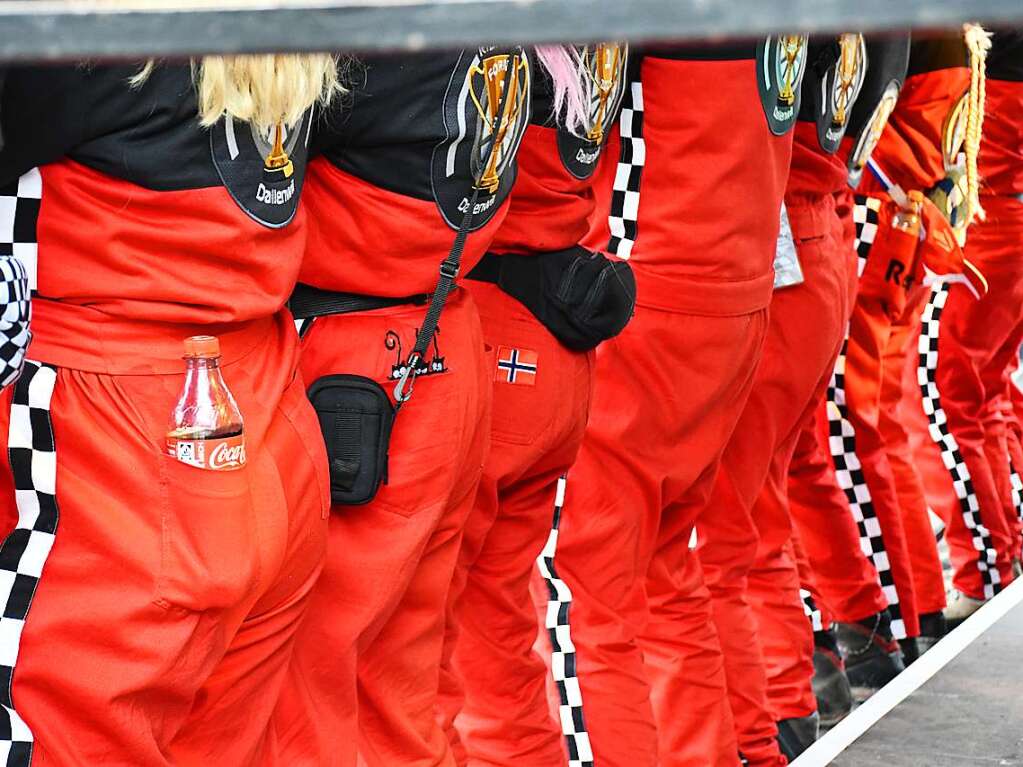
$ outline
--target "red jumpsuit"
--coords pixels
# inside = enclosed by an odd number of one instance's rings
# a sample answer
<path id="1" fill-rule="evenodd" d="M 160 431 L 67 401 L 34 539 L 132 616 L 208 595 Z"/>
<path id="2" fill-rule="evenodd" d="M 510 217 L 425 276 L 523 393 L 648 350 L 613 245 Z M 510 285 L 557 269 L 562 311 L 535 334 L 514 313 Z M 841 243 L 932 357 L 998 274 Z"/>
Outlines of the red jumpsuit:
<path id="1" fill-rule="evenodd" d="M 880 365 L 891 319 L 886 302 L 890 286 L 899 289 L 886 274 L 887 258 L 875 256 L 867 265 L 861 276 L 856 305 L 843 351 L 836 366 L 826 405 L 826 433 L 839 487 L 844 491 L 847 503 L 859 528 L 861 547 L 873 564 L 885 595 L 892 620 L 892 631 L 897 640 L 918 633 L 912 578 L 898 501 L 879 428 Z M 910 255 L 916 243 L 908 245 Z"/>
<path id="2" fill-rule="evenodd" d="M 459 764 L 557 767 L 567 762 L 561 723 L 551 716 L 548 706 L 544 660 L 532 649 L 538 633 L 538 615 L 530 596 L 530 582 L 549 536 L 559 482 L 575 460 L 587 421 L 592 387 L 593 352 L 575 351 L 562 344 L 523 304 L 475 272 L 464 282 L 479 308 L 490 368 L 494 377 L 490 448 L 475 503 L 466 525 L 452 592 L 446 667 L 441 671 L 443 712 Z M 523 254 L 539 258 L 575 246 L 584 239 L 595 203 L 590 178 L 601 153 L 603 132 L 615 122 L 623 88 L 626 47 L 607 46 L 590 55 L 619 56 L 614 82 L 603 98 L 594 99 L 587 138 L 576 138 L 553 122 L 551 91 L 542 80 L 534 84 L 533 123 L 528 127 L 518 156 L 518 176 L 507 215 L 492 244 L 488 266 L 499 268 L 502 254 Z M 555 679 L 567 707 L 577 691 L 573 674 Z M 562 629 L 556 608 L 546 628 L 557 643 Z M 569 749 L 579 749 L 578 737 L 568 730 Z"/>
<path id="3" fill-rule="evenodd" d="M 955 235 L 936 208 L 928 202 L 924 210 L 924 228 L 926 236 L 913 255 L 895 256 L 891 240 L 898 235 L 885 229 L 893 210 L 889 202 L 882 211 L 878 239 L 885 241 L 883 253 L 889 257 L 886 272 L 906 262 L 909 278 L 903 281 L 908 289 L 887 301 L 896 308 L 880 358 L 881 376 L 878 413 L 878 427 L 895 484 L 901 519 L 908 545 L 906 549 L 911 569 L 918 616 L 936 616 L 945 606 L 944 579 L 918 468 L 913 461 L 908 432 L 900 414 L 900 403 L 905 397 L 921 409 L 919 385 L 907 390 L 905 384 L 907 366 L 911 366 L 915 375 L 920 316 L 932 291 L 922 282 L 928 273 L 948 276 L 970 271 L 963 262 L 963 253 L 954 243 Z M 978 276 L 976 290 L 983 290 L 983 283 Z"/>
<path id="4" fill-rule="evenodd" d="M 741 751 L 752 766 L 779 763 L 775 721 L 811 715 L 817 708 L 811 687 L 813 640 L 799 593 L 800 582 L 791 546 L 792 529 L 784 491 L 784 478 L 800 427 L 823 396 L 850 311 L 849 281 L 852 258 L 835 201 L 846 185 L 847 172 L 844 160 L 823 153 L 818 144 L 816 123 L 800 121 L 795 128 L 792 163 L 784 202 L 805 282 L 776 289 L 772 298 L 770 324 L 750 398 L 724 453 L 717 482 L 698 523 L 700 560 L 714 600 L 714 617 L 724 654 L 729 693 Z"/>
<path id="5" fill-rule="evenodd" d="M 818 420 L 826 418 L 823 409 L 819 407 L 803 421 L 789 467 L 789 479 L 780 492 L 788 492 L 789 508 L 804 546 L 798 545 L 804 589 L 815 604 L 807 609 L 815 632 L 829 627 L 833 619 L 853 623 L 876 614 L 888 606 L 873 565 L 859 545 L 860 532 L 836 479 L 834 466 L 817 436 Z M 858 185 L 899 94 L 907 70 L 909 47 L 907 38 L 869 39 L 866 44 L 868 65 L 862 94 L 853 107 L 849 126 L 837 153 L 847 161 L 850 185 Z M 844 225 L 842 247 L 850 258 L 875 234 L 867 225 L 864 207 L 855 208 L 851 191 L 843 184 L 837 209 Z M 857 289 L 858 269 L 849 269 L 848 305 L 851 312 Z M 820 392 L 817 401 L 823 403 L 824 392 Z"/>
<path id="6" fill-rule="evenodd" d="M 1023 429 L 1019 417 L 1019 402 L 1023 395 L 1019 387 L 1019 356 L 1006 367 L 1006 385 L 1004 393 L 998 400 L 998 408 L 1005 425 L 1005 435 L 1010 464 L 1010 501 L 1017 518 L 1023 526 Z"/>
<path id="7" fill-rule="evenodd" d="M 791 138 L 772 135 L 762 112 L 752 46 L 648 52 L 627 94 L 620 122 L 620 160 L 606 156 L 597 195 L 610 194 L 610 253 L 630 258 L 637 280 L 637 311 L 626 331 L 597 350 L 597 390 L 579 459 L 570 476 L 554 566 L 572 595 L 571 636 L 583 704 L 576 726 L 586 725 L 594 762 L 607 766 L 736 765 L 738 757 L 720 650 L 698 559 L 687 548 L 695 520 L 711 491 L 721 455 L 749 395 L 766 328 L 779 211 L 791 152 Z M 598 224 L 594 238 L 599 244 L 607 230 Z"/>
<path id="8" fill-rule="evenodd" d="M 922 616 L 940 613 L 946 604 L 944 579 L 937 546 L 931 544 L 934 534 L 919 470 L 914 460 L 903 402 L 916 411 L 911 415 L 923 419 L 919 388 L 916 381 L 917 353 L 920 313 L 930 293 L 929 288 L 918 284 L 910 291 L 906 310 L 893 325 L 882 359 L 883 376 L 880 399 L 879 424 L 884 440 L 886 452 L 893 475 L 907 541 L 918 613 Z"/>
<path id="9" fill-rule="evenodd" d="M 821 594 L 814 602 L 823 611 L 822 627 L 826 628 L 833 621 L 853 623 L 871 617 L 888 606 L 872 564 L 860 547 L 859 532 L 834 475 L 834 466 L 824 452 L 818 436 L 818 418 L 823 416 L 823 410 L 819 410 L 804 422 L 790 464 L 786 487 L 790 512 L 812 572 L 813 584 L 803 581 L 803 589 Z"/>
<path id="10" fill-rule="evenodd" d="M 286 763 L 301 765 L 355 765 L 383 766 L 452 764 L 448 738 L 439 722 L 437 701 L 447 598 L 466 520 L 472 508 L 488 441 L 492 358 L 486 353 L 477 311 L 469 291 L 456 290 L 448 302 L 409 401 L 399 412 L 392 432 L 387 481 L 367 505 L 332 507 L 327 562 L 296 645 L 293 667 L 279 713 L 278 733 L 287 746 Z M 507 210 L 504 203 L 514 177 L 514 155 L 528 119 L 530 63 L 523 50 L 482 48 L 453 53 L 362 58 L 366 78 L 343 115 L 329 114 L 313 144 L 322 154 L 311 162 L 305 203 L 313 223 L 300 281 L 323 290 L 375 296 L 410 297 L 406 303 L 389 308 L 314 318 L 302 337 L 302 371 L 310 384 L 326 374 L 360 374 L 391 388 L 400 376 L 427 310 L 419 296 L 432 292 L 475 183 L 479 188 L 462 264 L 463 274 L 485 253 Z M 303 712 L 315 712 L 316 728 L 308 730 Z"/>
<path id="11" fill-rule="evenodd" d="M 1011 560 L 1019 556 L 1019 520 L 1013 503 L 1008 454 L 1000 403 L 1007 394 L 1007 370 L 1016 358 L 1023 335 L 1023 267 L 1019 256 L 1023 232 L 1023 131 L 1017 118 L 1023 101 L 1023 41 L 1019 32 L 996 32 L 988 72 L 985 129 L 979 156 L 982 204 L 988 216 L 971 227 L 965 255 L 987 278 L 989 293 L 979 301 L 962 285 L 945 286 L 936 290 L 924 315 L 924 329 L 920 343 L 921 379 L 925 409 L 929 415 L 931 436 L 940 447 L 955 493 L 956 507 L 939 510 L 948 520 L 947 537 L 955 569 L 954 586 L 974 599 L 988 599 L 1012 579 Z"/>
<path id="12" fill-rule="evenodd" d="M 1007 364 L 999 387 L 1001 394 L 994 396 L 985 425 L 986 447 L 993 463 L 997 465 L 996 451 L 1003 451 L 1008 463 L 1008 468 L 1002 480 L 1008 479 L 1008 494 L 1004 495 L 1004 487 L 998 491 L 1003 495 L 1003 503 L 1008 499 L 1004 512 L 1016 528 L 1015 541 L 1023 547 L 1023 474 L 1023 445 L 1020 441 L 1021 427 L 1013 405 L 1013 396 L 1019 391 L 1013 377 L 1018 369 L 1019 357 L 1017 352 Z M 1019 559 L 1020 555 L 1018 551 L 1013 557 Z"/>
<path id="13" fill-rule="evenodd" d="M 25 261 L 35 293 L 31 358 L 20 381 L 2 393 L 0 432 L 7 445 L 0 478 L 6 537 L 0 550 L 2 700 L 0 752 L 6 765 L 266 765 L 280 763 L 270 720 L 286 673 L 294 638 L 322 564 L 326 539 L 326 463 L 316 421 L 297 370 L 298 342 L 290 316 L 281 308 L 294 286 L 306 240 L 305 213 L 297 207 L 305 165 L 307 113 L 284 143 L 291 175 L 282 179 L 266 161 L 273 148 L 258 131 L 229 117 L 207 130 L 199 127 L 190 67 L 158 65 L 142 86 L 128 84 L 138 67 L 70 66 L 8 71 L 3 112 L 4 149 L 0 151 L 3 251 Z M 207 471 L 179 462 L 165 451 L 170 417 L 184 384 L 183 340 L 199 333 L 219 336 L 222 374 L 243 415 L 247 463 L 235 471 Z"/>
<path id="14" fill-rule="evenodd" d="M 871 174 L 865 174 L 863 190 L 872 196 L 858 201 L 857 225 L 862 274 L 857 302 L 851 322 L 846 352 L 838 363 L 820 439 L 829 446 L 838 480 L 860 529 L 861 547 L 870 556 L 887 599 L 895 638 L 918 635 L 918 616 L 912 568 L 900 504 L 881 426 L 882 358 L 888 345 L 892 326 L 905 312 L 908 290 L 915 276 L 916 250 L 912 242 L 902 240 L 888 228 L 893 209 Z M 873 158 L 889 177 L 906 189 L 928 189 L 946 177 L 942 156 L 942 128 L 968 82 L 968 73 L 963 64 L 965 49 L 957 38 L 950 41 L 914 43 L 910 61 L 910 74 Z"/>
<path id="15" fill-rule="evenodd" d="M 715 614 L 726 655 L 732 705 L 739 728 L 740 747 L 750 764 L 767 763 L 772 757 L 763 746 L 768 730 L 755 723 L 806 717 L 817 708 L 811 687 L 813 645 L 812 632 L 826 625 L 810 593 L 815 588 L 790 519 L 786 487 L 788 468 L 803 424 L 811 419 L 826 390 L 852 306 L 852 288 L 856 280 L 852 236 L 854 231 L 846 156 L 852 144 L 874 129 L 876 116 L 901 83 L 908 51 L 907 41 L 875 42 L 869 49 L 848 44 L 857 38 L 843 36 L 840 61 L 822 75 L 816 72 L 802 87 L 811 94 L 797 126 L 786 203 L 805 284 L 775 290 L 767 341 L 753 393 L 725 454 L 717 489 L 730 484 L 730 494 L 717 492 L 707 507 L 715 511 L 701 518 L 701 561 L 715 597 Z M 743 545 L 756 534 L 723 527 L 733 498 L 751 516 L 759 538 L 755 559 L 743 560 Z M 841 118 L 834 115 L 835 101 L 819 103 L 818 91 L 852 68 L 854 86 Z M 808 524 L 816 534 L 833 537 L 832 528 L 849 533 L 845 541 L 856 542 L 851 518 L 841 513 L 828 519 L 813 518 Z M 742 625 L 744 566 L 748 567 L 748 598 L 756 615 L 759 638 Z M 836 559 L 852 573 L 867 571 L 856 543 Z M 847 128 L 852 128 L 843 152 L 838 152 Z M 766 668 L 766 694 L 757 689 Z M 804 603 L 800 597 L 800 577 L 805 578 Z M 866 82 L 865 93 L 857 100 L 860 82 Z M 811 327 L 805 323 L 806 315 L 816 318 Z"/>
<path id="16" fill-rule="evenodd" d="M 919 327 L 923 308 L 930 296 L 930 288 L 919 284 L 926 271 L 918 266 L 903 315 L 893 323 L 882 362 L 883 374 L 879 416 L 880 426 L 895 481 L 906 534 L 919 616 L 930 616 L 938 613 L 945 607 L 944 580 L 931 526 L 924 480 L 928 473 L 946 475 L 940 454 L 932 449 L 914 455 L 911 435 L 914 429 L 928 429 L 923 414 L 920 385 L 917 380 Z M 946 172 L 949 161 L 940 151 L 944 139 L 950 138 L 951 110 L 968 84 L 964 71 L 956 60 L 941 61 L 940 47 L 936 46 L 929 52 L 933 63 L 927 64 L 928 50 L 922 49 L 916 80 L 915 100 L 905 115 L 899 114 L 900 134 L 891 136 L 889 155 L 883 160 L 902 176 L 900 183 L 925 188 L 934 181 Z M 956 58 L 961 48 L 955 39 L 947 47 Z M 946 497 L 952 497 L 945 476 L 940 476 Z M 919 136 L 927 138 L 929 150 L 921 152 Z"/>

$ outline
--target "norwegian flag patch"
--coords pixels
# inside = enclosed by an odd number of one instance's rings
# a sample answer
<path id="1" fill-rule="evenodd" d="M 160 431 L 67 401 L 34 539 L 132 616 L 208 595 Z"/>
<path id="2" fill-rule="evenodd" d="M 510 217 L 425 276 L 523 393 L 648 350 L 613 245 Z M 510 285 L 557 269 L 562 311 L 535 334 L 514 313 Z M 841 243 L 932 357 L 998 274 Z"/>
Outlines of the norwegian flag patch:
<path id="1" fill-rule="evenodd" d="M 505 383 L 530 386 L 534 386 L 538 367 L 538 355 L 535 351 L 510 347 L 500 346 L 498 350 L 497 361 L 498 380 Z"/>

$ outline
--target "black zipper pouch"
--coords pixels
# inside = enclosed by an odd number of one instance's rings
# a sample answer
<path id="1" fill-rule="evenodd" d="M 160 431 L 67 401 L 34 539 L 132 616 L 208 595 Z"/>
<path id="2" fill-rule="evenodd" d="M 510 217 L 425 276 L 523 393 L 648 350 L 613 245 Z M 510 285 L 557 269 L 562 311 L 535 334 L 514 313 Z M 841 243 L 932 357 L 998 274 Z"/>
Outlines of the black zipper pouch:
<path id="1" fill-rule="evenodd" d="M 614 261 L 601 254 L 577 246 L 566 250 L 527 255 L 515 254 L 487 255 L 476 269 L 467 274 L 467 279 L 479 279 L 497 284 L 501 289 L 524 305 L 562 344 L 573 350 L 586 351 L 619 334 L 626 326 L 634 312 L 636 296 L 635 279 L 630 266 L 625 261 Z"/>
<path id="2" fill-rule="evenodd" d="M 335 504 L 360 505 L 373 501 L 381 484 L 387 483 L 389 443 L 396 411 L 386 391 L 372 379 L 352 374 L 336 374 L 318 378 L 308 390 L 308 396 L 316 413 L 325 442 L 329 464 L 331 501 Z"/>

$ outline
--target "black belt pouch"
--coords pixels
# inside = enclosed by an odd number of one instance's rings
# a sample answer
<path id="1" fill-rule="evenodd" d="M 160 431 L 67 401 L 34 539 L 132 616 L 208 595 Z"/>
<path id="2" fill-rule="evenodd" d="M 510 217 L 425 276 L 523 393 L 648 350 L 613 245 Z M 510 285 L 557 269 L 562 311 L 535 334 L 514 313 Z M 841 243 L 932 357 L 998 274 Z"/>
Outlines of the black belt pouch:
<path id="1" fill-rule="evenodd" d="M 480 271 L 489 270 L 497 273 L 482 278 L 497 283 L 502 290 L 522 303 L 563 344 L 572 350 L 587 351 L 621 332 L 633 315 L 636 296 L 636 284 L 631 268 L 624 261 L 614 261 L 579 246 L 564 250 L 533 255 L 506 254 L 498 256 L 487 255 Z M 467 275 L 471 280 L 479 272 L 473 271 Z"/>
<path id="2" fill-rule="evenodd" d="M 389 442 L 396 412 L 389 396 L 381 386 L 371 379 L 359 375 L 338 374 L 317 378 L 308 391 L 308 396 L 317 415 L 326 446 L 329 464 L 331 500 L 335 505 L 363 505 L 374 499 L 381 484 L 387 482 Z"/>

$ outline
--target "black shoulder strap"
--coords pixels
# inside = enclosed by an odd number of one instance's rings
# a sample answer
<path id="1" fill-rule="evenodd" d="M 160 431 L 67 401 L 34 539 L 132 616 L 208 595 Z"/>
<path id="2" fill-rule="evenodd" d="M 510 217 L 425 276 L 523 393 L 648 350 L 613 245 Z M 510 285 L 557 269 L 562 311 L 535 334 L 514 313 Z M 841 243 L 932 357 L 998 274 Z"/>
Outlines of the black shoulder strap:
<path id="1" fill-rule="evenodd" d="M 396 408 L 400 408 L 411 396 L 420 361 L 436 331 L 440 316 L 458 275 L 461 258 L 471 224 L 472 212 L 478 198 L 479 187 L 475 184 L 473 191 L 450 252 L 440 266 L 438 282 L 432 295 L 426 315 L 417 335 L 415 344 L 409 356 L 404 373 L 395 386 L 394 393 Z"/>
<path id="2" fill-rule="evenodd" d="M 395 386 L 394 395 L 397 411 L 411 396 L 419 364 L 436 331 L 441 314 L 459 273 L 460 263 L 471 225 L 473 213 L 479 196 L 480 178 L 475 178 L 473 190 L 455 238 L 448 255 L 440 266 L 438 282 L 432 295 L 426 315 L 406 364 L 404 373 Z M 490 152 L 499 152 L 498 139 L 501 123 L 505 118 L 505 110 L 511 91 L 511 79 L 515 69 L 510 62 L 505 77 L 504 87 L 496 114 L 497 125 L 490 126 L 495 137 Z M 487 167 L 490 163 L 484 163 L 482 167 Z"/>

